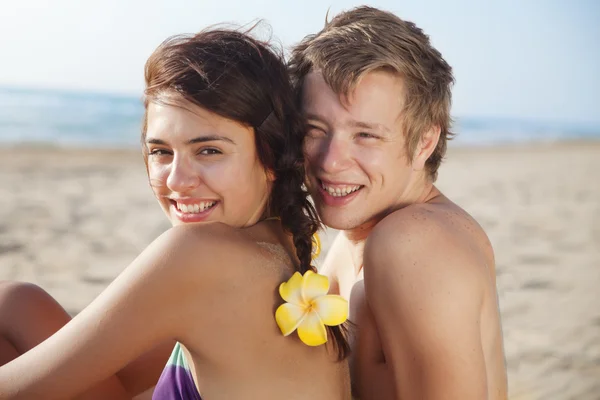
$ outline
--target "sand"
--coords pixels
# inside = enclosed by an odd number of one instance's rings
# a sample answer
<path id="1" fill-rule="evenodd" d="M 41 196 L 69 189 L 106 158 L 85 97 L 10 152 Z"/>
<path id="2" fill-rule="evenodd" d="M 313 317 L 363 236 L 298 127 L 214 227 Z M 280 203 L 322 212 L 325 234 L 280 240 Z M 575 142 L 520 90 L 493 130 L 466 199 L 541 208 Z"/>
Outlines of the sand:
<path id="1" fill-rule="evenodd" d="M 600 142 L 587 142 L 481 148 L 451 148 L 440 173 L 439 188 L 476 218 L 489 235 L 496 252 L 499 299 L 503 322 L 511 399 L 600 399 L 600 176 Z M 23 280 L 37 283 L 54 296 L 72 314 L 79 312 L 149 243 L 169 226 L 150 191 L 140 153 L 135 151 L 6 147 L 0 151 L 0 279 Z M 325 250 L 336 233 L 331 231 L 324 235 Z"/>

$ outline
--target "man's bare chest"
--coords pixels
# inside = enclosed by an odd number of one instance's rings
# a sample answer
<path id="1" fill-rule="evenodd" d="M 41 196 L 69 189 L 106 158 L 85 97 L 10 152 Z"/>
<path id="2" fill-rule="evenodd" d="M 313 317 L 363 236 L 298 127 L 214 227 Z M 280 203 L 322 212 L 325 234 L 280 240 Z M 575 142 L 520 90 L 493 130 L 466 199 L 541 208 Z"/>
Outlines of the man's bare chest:
<path id="1" fill-rule="evenodd" d="M 371 355 L 382 354 L 382 348 L 377 331 L 376 322 L 369 307 L 365 293 L 364 280 L 360 279 L 354 283 L 350 290 L 349 299 L 349 319 L 353 325 L 352 330 L 351 344 L 356 354 L 362 353 Z M 379 357 L 368 357 L 368 359 L 379 359 Z"/>
<path id="2" fill-rule="evenodd" d="M 351 326 L 350 343 L 352 350 L 350 358 L 350 370 L 354 395 L 364 399 L 381 398 L 380 393 L 393 393 L 392 386 L 391 374 L 385 359 L 381 341 L 378 334 L 376 322 L 372 312 L 369 307 L 365 293 L 364 280 L 360 279 L 352 286 L 349 303 L 350 307 L 350 313 L 349 318 L 352 324 Z"/>

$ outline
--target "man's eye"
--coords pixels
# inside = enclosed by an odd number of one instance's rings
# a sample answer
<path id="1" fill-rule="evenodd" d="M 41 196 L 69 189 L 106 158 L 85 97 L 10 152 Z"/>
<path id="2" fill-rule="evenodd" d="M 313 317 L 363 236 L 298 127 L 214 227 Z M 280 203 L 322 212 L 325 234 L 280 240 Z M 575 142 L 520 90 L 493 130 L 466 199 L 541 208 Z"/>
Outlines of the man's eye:
<path id="1" fill-rule="evenodd" d="M 357 135 L 361 138 L 377 138 L 377 136 L 366 132 L 361 132 Z"/>
<path id="2" fill-rule="evenodd" d="M 199 153 L 199 154 L 204 155 L 214 155 L 221 154 L 223 153 L 219 150 L 214 148 L 205 148 L 207 149 L 202 149 Z"/>

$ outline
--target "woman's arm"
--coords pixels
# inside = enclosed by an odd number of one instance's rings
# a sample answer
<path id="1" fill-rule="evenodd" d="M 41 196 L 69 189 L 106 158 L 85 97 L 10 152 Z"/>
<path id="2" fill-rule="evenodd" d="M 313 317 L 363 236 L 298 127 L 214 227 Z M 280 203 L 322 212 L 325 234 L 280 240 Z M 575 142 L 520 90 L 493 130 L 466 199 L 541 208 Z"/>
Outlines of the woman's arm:
<path id="1" fill-rule="evenodd" d="M 13 360 L 35 347 L 52 335 L 69 322 L 71 318 L 61 305 L 43 289 L 31 283 L 7 281 L 0 281 L 0 366 Z M 78 400 L 90 400 L 117 399 L 130 397 L 118 377 L 112 376 L 94 386 L 78 397 Z M 130 370 L 129 365 L 125 370 Z M 165 355 L 162 365 L 166 359 Z"/>
<path id="2" fill-rule="evenodd" d="M 70 321 L 71 317 L 66 311 L 53 297 L 40 287 L 30 283 L 11 281 L 0 281 L 0 367 L 32 349 L 51 336 Z M 79 396 L 77 400 L 115 399 L 132 397 L 146 391 L 155 385 L 175 343 L 172 339 L 159 345 L 130 363 L 115 375 L 108 378 Z"/>
<path id="3" fill-rule="evenodd" d="M 210 295 L 211 273 L 199 279 L 190 279 L 190 269 L 201 260 L 189 255 L 197 253 L 198 235 L 190 235 L 190 229 L 180 227 L 168 231 L 156 240 L 92 303 L 57 333 L 24 355 L 0 368 L 0 399 L 70 398 L 117 372 L 129 362 L 165 340 L 177 337 L 179 332 L 185 331 L 187 307 L 182 306 L 204 289 Z M 215 235 L 206 234 L 204 245 L 210 246 L 210 238 Z"/>

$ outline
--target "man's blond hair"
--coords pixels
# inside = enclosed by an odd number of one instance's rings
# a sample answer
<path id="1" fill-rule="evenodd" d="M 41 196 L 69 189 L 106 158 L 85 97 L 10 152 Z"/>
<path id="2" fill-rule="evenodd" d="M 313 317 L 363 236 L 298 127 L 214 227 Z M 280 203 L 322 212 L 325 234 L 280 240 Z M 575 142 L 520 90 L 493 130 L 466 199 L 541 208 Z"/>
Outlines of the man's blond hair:
<path id="1" fill-rule="evenodd" d="M 452 120 L 450 115 L 451 101 L 451 87 L 454 81 L 451 68 L 431 44 L 427 35 L 413 23 L 401 19 L 392 13 L 369 7 L 363 6 L 338 14 L 317 34 L 305 37 L 292 51 L 289 65 L 292 78 L 300 95 L 305 76 L 312 71 L 320 71 L 326 83 L 339 95 L 348 96 L 366 73 L 378 70 L 391 71 L 403 79 L 405 89 L 404 108 L 400 110 L 402 125 L 407 142 L 406 153 L 411 160 L 423 134 L 433 127 L 440 127 L 440 137 L 436 148 L 425 164 L 429 177 L 435 182 L 439 166 L 446 152 L 447 142 L 453 135 L 450 131 Z"/>

